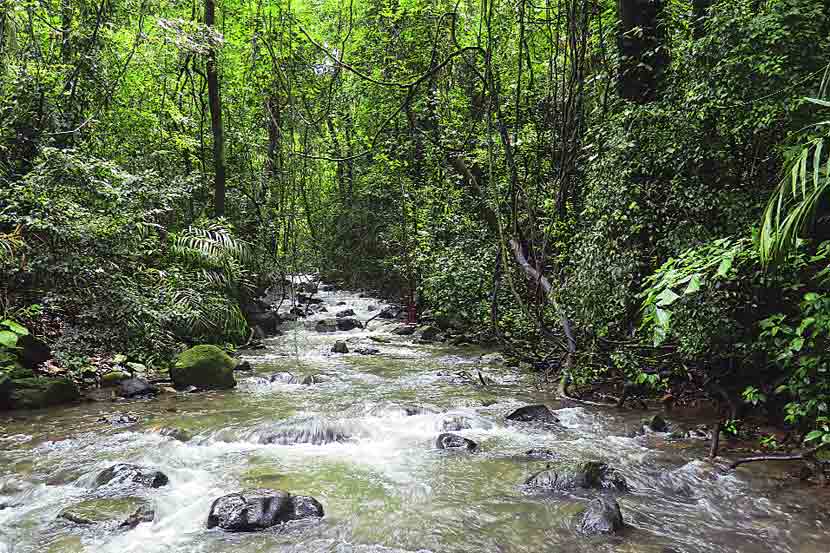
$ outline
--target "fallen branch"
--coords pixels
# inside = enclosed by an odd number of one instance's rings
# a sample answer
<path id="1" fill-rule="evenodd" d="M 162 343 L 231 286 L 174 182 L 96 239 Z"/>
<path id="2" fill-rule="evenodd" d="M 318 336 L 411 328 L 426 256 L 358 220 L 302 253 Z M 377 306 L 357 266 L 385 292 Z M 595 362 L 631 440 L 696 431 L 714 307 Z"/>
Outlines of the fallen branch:
<path id="1" fill-rule="evenodd" d="M 830 445 L 827 442 L 797 455 L 781 455 L 746 457 L 748 458 L 739 459 L 733 462 L 729 466 L 730 469 L 734 469 L 741 465 L 754 462 L 777 461 L 805 461 L 815 458 L 816 453 Z"/>

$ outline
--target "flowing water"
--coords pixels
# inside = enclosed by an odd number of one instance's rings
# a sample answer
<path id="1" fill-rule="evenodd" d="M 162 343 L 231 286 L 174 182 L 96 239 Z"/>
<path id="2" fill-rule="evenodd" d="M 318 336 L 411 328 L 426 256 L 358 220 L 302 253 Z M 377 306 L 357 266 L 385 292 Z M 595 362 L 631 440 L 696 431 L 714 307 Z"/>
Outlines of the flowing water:
<path id="1" fill-rule="evenodd" d="M 256 367 L 254 373 L 238 374 L 239 386 L 233 391 L 163 396 L 155 400 L 93 403 L 0 419 L 0 553 L 45 552 L 234 552 L 567 552 L 757 552 L 830 553 L 830 496 L 822 489 L 804 487 L 756 464 L 728 475 L 704 460 L 704 442 L 669 443 L 662 435 L 628 438 L 643 413 L 564 406 L 534 386 L 534 376 L 480 363 L 481 350 L 418 344 L 390 333 L 392 327 L 375 319 L 366 330 L 320 334 L 298 321 L 284 335 L 267 341 L 267 348 L 242 355 Z M 632 490 L 617 497 L 628 527 L 619 537 L 587 538 L 576 533 L 575 517 L 592 494 L 559 495 L 529 494 L 520 485 L 536 471 L 582 460 L 602 460 L 618 468 L 627 478 Z M 58 518 L 62 510 L 91 497 L 93 476 L 118 461 L 158 468 L 170 477 L 169 486 L 139 492 L 154 503 L 155 520 L 124 531 L 105 525 L 80 526 Z M 317 497 L 327 514 L 321 521 L 248 534 L 206 530 L 206 516 L 215 497 L 260 486 Z M 546 429 L 504 421 L 504 415 L 520 405 L 544 402 L 556 411 L 563 427 Z M 473 454 L 436 450 L 435 439 L 447 423 L 462 419 L 469 428 L 457 432 L 480 443 L 480 450 Z M 330 312 L 351 307 L 365 321 L 375 301 L 340 292 L 322 293 Z M 267 376 L 279 371 L 322 376 L 325 382 L 309 385 L 270 382 Z M 347 339 L 351 350 L 362 345 L 380 349 L 376 356 L 330 353 L 335 339 Z M 100 417 L 127 412 L 140 417 L 137 425 L 115 426 L 99 421 Z M 475 375 L 479 368 L 497 383 L 486 388 L 455 378 L 462 371 Z M 550 448 L 557 457 L 546 462 L 524 455 L 531 448 Z M 372 335 L 388 343 L 370 341 Z"/>

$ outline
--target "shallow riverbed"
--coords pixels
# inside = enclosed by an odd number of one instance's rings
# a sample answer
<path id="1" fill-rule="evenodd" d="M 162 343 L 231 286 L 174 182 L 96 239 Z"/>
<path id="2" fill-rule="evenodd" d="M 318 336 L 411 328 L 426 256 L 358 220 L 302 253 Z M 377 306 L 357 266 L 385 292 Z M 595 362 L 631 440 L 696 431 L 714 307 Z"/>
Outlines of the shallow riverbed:
<path id="1" fill-rule="evenodd" d="M 390 333 L 392 327 L 376 319 L 365 330 L 320 334 L 298 321 L 282 336 L 267 341 L 267 349 L 242 354 L 255 367 L 254 373 L 236 373 L 240 385 L 233 391 L 163 396 L 155 400 L 95 403 L 0 418 L 0 507 L 0 553 L 47 552 L 203 552 L 207 553 L 312 552 L 654 552 L 827 553 L 830 549 L 830 495 L 780 478 L 780 471 L 751 467 L 726 475 L 703 459 L 707 444 L 700 442 L 667 443 L 663 435 L 629 438 L 644 414 L 560 405 L 552 395 L 535 389 L 533 376 L 480 362 L 481 350 L 418 344 Z M 575 517 L 592 495 L 528 495 L 520 485 L 532 474 L 550 465 L 597 459 L 619 468 L 633 489 L 618 497 L 628 529 L 612 538 L 585 538 L 575 531 Z M 89 497 L 92 477 L 117 461 L 156 467 L 170 477 L 170 485 L 140 492 L 155 505 L 156 519 L 126 531 L 100 526 L 80 526 L 58 518 L 60 511 Z M 252 534 L 232 534 L 206 528 L 207 513 L 215 497 L 255 486 L 282 489 L 318 498 L 327 512 L 322 521 Z M 526 403 L 547 403 L 562 421 L 561 429 L 508 423 L 503 415 Z M 461 418 L 471 427 L 457 433 L 479 442 L 480 452 L 467 454 L 436 450 L 435 438 L 453 418 Z M 378 302 L 339 292 L 322 293 L 330 312 L 351 307 L 364 322 L 374 314 L 367 309 Z M 277 371 L 323 376 L 324 382 L 312 385 L 271 383 L 267 377 Z M 486 388 L 456 381 L 455 373 L 480 369 L 497 383 Z M 351 350 L 362 345 L 380 349 L 378 355 L 334 354 L 329 351 L 336 338 L 347 340 Z M 98 421 L 100 417 L 126 411 L 139 417 L 137 425 L 113 426 Z M 306 443 L 262 443 L 262 435 L 277 429 Z M 530 448 L 550 448 L 558 457 L 548 461 L 532 460 L 523 454 Z M 186 442 L 167 435 L 172 428 L 185 432 Z"/>

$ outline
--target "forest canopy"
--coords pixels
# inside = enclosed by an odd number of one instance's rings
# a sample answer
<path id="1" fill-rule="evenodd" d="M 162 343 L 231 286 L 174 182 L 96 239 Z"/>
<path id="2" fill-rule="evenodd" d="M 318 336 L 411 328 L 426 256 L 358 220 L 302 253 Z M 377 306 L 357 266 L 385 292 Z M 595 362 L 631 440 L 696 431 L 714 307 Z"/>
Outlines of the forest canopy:
<path id="1" fill-rule="evenodd" d="M 801 431 L 808 440 L 829 440 L 830 228 L 828 221 L 830 82 L 830 2 L 822 0 L 484 0 L 480 2 L 340 0 L 0 0 L 0 298 L 5 322 L 1 371 L 12 373 L 21 328 L 50 343 L 58 364 L 79 378 L 96 359 L 117 354 L 162 368 L 187 344 L 245 344 L 256 326 L 255 300 L 289 274 L 316 272 L 347 286 L 372 288 L 394 298 L 413 293 L 423 313 L 514 349 L 519 357 L 578 385 L 617 377 L 664 388 L 681 379 L 724 404 L 735 420 L 752 404 Z"/>

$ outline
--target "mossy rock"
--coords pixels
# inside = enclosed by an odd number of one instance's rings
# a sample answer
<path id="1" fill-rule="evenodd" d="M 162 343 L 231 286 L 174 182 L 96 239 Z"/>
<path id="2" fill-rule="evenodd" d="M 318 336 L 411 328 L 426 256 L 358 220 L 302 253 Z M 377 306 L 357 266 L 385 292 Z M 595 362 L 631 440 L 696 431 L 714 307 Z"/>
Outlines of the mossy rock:
<path id="1" fill-rule="evenodd" d="M 0 384 L 0 409 L 38 409 L 72 402 L 78 400 L 80 396 L 78 389 L 71 380 L 63 378 L 50 378 L 31 377 L 27 378 L 10 379 Z"/>
<path id="2" fill-rule="evenodd" d="M 141 509 L 148 511 L 152 510 L 152 505 L 146 500 L 132 497 L 124 498 L 99 498 L 86 500 L 65 509 L 59 514 L 60 518 L 80 525 L 105 524 L 122 524 L 126 521 L 135 513 Z"/>
<path id="3" fill-rule="evenodd" d="M 222 389 L 233 388 L 236 384 L 233 372 L 236 364 L 234 360 L 218 347 L 213 345 L 199 345 L 187 350 L 180 355 L 175 364 L 170 370 L 171 377 L 176 387 L 183 387 L 194 386 L 198 388 L 215 389 Z"/>
<path id="4" fill-rule="evenodd" d="M 131 378 L 131 375 L 125 372 L 121 371 L 115 371 L 104 374 L 101 378 L 101 387 L 114 387 L 118 386 L 120 382 Z"/>

